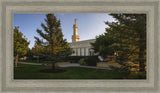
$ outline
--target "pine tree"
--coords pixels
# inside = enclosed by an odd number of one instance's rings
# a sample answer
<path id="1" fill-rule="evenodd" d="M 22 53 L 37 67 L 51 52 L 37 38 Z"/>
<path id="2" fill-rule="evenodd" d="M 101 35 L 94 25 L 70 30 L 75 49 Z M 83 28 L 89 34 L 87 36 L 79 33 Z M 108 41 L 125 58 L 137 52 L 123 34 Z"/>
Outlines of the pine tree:
<path id="1" fill-rule="evenodd" d="M 129 67 L 127 65 L 126 63 L 130 61 L 133 62 L 139 62 L 140 70 L 141 71 L 145 71 L 146 55 L 146 15 L 144 14 L 109 14 L 112 16 L 116 19 L 117 19 L 117 22 L 106 22 L 106 26 L 107 25 L 110 27 L 106 28 L 106 33 L 96 38 L 96 42 L 93 44 L 92 44 L 95 51 L 96 52 L 100 53 L 102 55 L 108 55 L 113 56 L 114 52 L 115 53 L 119 55 L 115 57 L 116 62 L 118 62 L 122 65 L 123 65 L 125 69 Z"/>
<path id="2" fill-rule="evenodd" d="M 110 15 L 117 19 L 119 23 L 125 27 L 126 33 L 128 39 L 129 40 L 124 43 L 129 45 L 132 46 L 136 48 L 131 48 L 134 50 L 130 51 L 129 50 L 130 54 L 138 55 L 138 58 L 135 60 L 139 61 L 140 71 L 145 71 L 146 54 L 146 14 L 112 14 Z M 127 33 L 130 32 L 130 34 Z M 131 40 L 131 42 L 128 41 Z M 123 34 L 125 34 L 124 32 Z"/>
<path id="3" fill-rule="evenodd" d="M 121 25 L 117 22 L 110 23 L 106 22 L 106 24 L 110 27 L 106 28 L 106 32 L 104 34 L 97 37 L 95 42 L 92 45 L 94 50 L 99 53 L 99 54 L 105 58 L 107 57 L 108 58 L 113 59 L 120 64 L 123 65 L 123 68 L 127 69 L 125 62 L 131 59 L 129 59 L 130 52 L 131 54 L 132 48 L 134 46 L 130 46 L 129 42 L 130 42 L 129 38 L 131 34 L 130 33 L 131 31 L 126 30 L 126 27 Z"/>
<path id="4" fill-rule="evenodd" d="M 23 33 L 19 32 L 19 27 L 15 27 L 14 32 L 14 49 L 15 63 L 15 67 L 17 67 L 18 57 L 19 56 L 23 56 L 27 54 L 27 51 L 30 49 L 28 47 L 29 43 L 25 37 L 24 38 Z"/>
<path id="5" fill-rule="evenodd" d="M 63 39 L 63 33 L 62 33 L 60 20 L 57 20 L 56 16 L 53 15 L 55 14 L 47 14 L 46 16 L 45 23 L 47 24 L 41 23 L 41 25 L 44 31 L 37 29 L 37 33 L 43 38 L 45 42 L 44 42 L 37 37 L 35 37 L 36 41 L 41 43 L 43 47 L 44 46 L 45 47 L 47 51 L 46 51 L 49 55 L 51 60 L 54 60 L 59 57 L 63 55 L 64 57 L 64 55 L 68 55 L 71 53 L 67 51 L 70 51 L 69 45 L 66 40 L 67 39 Z M 55 70 L 55 62 L 53 62 L 52 67 L 53 70 Z"/>

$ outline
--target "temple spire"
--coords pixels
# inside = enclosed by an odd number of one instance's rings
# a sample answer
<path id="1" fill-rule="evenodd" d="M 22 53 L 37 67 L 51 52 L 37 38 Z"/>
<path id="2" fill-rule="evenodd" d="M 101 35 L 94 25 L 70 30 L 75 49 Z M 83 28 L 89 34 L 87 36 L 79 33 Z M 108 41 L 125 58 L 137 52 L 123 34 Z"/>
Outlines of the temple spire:
<path id="1" fill-rule="evenodd" d="M 73 33 L 72 38 L 72 42 L 76 42 L 79 41 L 78 29 L 78 25 L 76 23 L 77 19 L 76 18 L 74 19 L 75 23 L 73 26 Z"/>

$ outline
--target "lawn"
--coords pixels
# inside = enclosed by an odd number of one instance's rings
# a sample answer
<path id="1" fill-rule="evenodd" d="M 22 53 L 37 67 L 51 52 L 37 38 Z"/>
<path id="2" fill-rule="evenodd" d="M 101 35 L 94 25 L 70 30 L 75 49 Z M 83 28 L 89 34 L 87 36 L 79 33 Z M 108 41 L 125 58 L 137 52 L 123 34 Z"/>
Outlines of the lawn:
<path id="1" fill-rule="evenodd" d="M 62 69 L 66 70 L 66 72 L 60 73 L 43 73 L 39 71 L 43 69 L 48 69 L 52 67 L 48 66 L 44 66 L 30 65 L 29 65 L 19 64 L 17 65 L 24 68 L 15 68 L 14 71 L 14 79 L 125 79 L 128 75 L 127 73 L 123 72 L 123 73 L 121 72 L 109 70 L 103 69 L 84 68 L 80 67 L 70 67 L 60 68 L 58 69 Z"/>

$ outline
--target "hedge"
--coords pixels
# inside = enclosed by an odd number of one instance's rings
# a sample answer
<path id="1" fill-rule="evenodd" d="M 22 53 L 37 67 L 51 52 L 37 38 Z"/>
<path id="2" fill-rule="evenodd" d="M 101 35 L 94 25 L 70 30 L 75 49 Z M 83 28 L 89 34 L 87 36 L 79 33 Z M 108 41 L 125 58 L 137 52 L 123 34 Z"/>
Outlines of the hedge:
<path id="1" fill-rule="evenodd" d="M 97 56 L 88 56 L 90 57 L 86 57 L 85 60 L 86 64 L 89 66 L 96 66 L 97 62 L 99 62 L 100 61 Z"/>
<path id="2" fill-rule="evenodd" d="M 96 66 L 97 62 L 101 61 L 98 59 L 98 56 L 70 56 L 66 58 L 68 59 L 67 60 L 73 61 L 71 62 L 74 63 L 78 63 L 80 59 L 84 59 L 84 60 L 86 64 L 86 65 L 91 66 Z"/>

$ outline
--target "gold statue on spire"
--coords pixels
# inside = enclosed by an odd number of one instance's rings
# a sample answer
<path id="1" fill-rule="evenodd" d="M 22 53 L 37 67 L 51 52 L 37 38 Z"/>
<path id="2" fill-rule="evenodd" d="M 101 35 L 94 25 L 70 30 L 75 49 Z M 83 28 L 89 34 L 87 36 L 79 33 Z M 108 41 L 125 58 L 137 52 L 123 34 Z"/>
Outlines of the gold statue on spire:
<path id="1" fill-rule="evenodd" d="M 76 20 L 77 20 L 75 17 L 75 23 L 76 25 Z"/>

